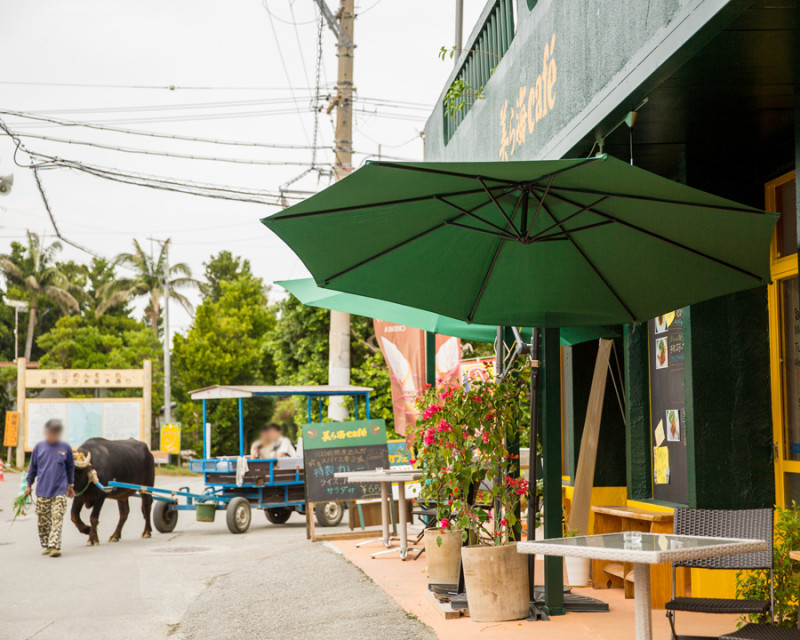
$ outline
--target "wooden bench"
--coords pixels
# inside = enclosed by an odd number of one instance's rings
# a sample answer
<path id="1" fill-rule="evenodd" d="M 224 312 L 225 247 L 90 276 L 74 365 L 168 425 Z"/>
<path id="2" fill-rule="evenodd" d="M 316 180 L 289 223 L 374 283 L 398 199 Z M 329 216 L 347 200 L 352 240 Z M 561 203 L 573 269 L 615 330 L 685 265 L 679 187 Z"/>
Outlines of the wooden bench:
<path id="1" fill-rule="evenodd" d="M 592 506 L 594 517 L 594 526 L 593 533 L 598 534 L 636 531 L 671 534 L 673 530 L 673 516 L 671 512 L 658 511 L 632 506 Z M 634 592 L 633 565 L 599 560 L 592 560 L 592 581 L 594 589 L 624 588 L 626 598 L 633 598 Z M 672 567 L 667 563 L 651 566 L 651 608 L 663 609 L 665 604 L 672 596 Z M 676 595 L 685 595 L 689 574 L 685 569 L 679 568 L 676 577 Z"/>

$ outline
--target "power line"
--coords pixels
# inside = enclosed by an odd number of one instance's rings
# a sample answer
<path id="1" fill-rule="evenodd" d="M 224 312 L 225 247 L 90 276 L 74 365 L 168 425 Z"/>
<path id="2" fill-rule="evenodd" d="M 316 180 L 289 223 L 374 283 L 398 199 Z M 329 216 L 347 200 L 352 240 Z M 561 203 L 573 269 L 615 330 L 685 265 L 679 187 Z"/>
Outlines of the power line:
<path id="1" fill-rule="evenodd" d="M 104 83 L 75 83 L 65 82 L 0 80 L 0 85 L 29 86 L 87 88 L 145 90 L 162 90 L 175 91 L 179 90 L 214 91 L 289 91 L 302 88 L 259 86 L 204 86 L 182 85 L 148 85 Z M 311 86 L 304 89 L 312 90 Z"/>
<path id="2" fill-rule="evenodd" d="M 134 154 L 182 159 L 252 165 L 279 166 L 306 166 L 307 162 L 284 160 L 255 160 L 239 158 L 219 157 L 185 154 L 139 148 L 117 146 L 94 142 L 78 140 L 28 133 L 15 133 L 19 137 L 33 138 L 57 143 L 77 145 Z"/>
<path id="3" fill-rule="evenodd" d="M 273 19 L 273 16 L 267 5 L 267 0 L 262 0 L 262 6 L 266 9 L 274 39 L 275 44 L 277 48 L 281 65 L 283 69 L 284 75 L 290 88 L 290 92 L 293 97 L 295 96 L 294 90 L 283 53 Z M 307 141 L 308 141 L 308 134 L 302 114 L 299 109 L 296 109 L 297 114 L 300 121 L 302 131 Z"/>
<path id="4" fill-rule="evenodd" d="M 313 145 L 301 145 L 225 140 L 210 138 L 188 136 L 107 126 L 89 122 L 59 119 L 33 115 L 29 113 L 18 111 L 0 110 L 0 114 L 9 115 L 69 127 L 78 127 L 141 136 L 164 139 L 243 147 L 251 147 L 285 149 L 312 149 Z"/>
<path id="5" fill-rule="evenodd" d="M 297 100 L 289 96 L 276 98 L 224 101 L 183 103 L 173 104 L 117 106 L 73 108 L 51 109 L 35 109 L 27 112 L 36 115 L 58 115 L 80 113 L 121 113 L 130 112 L 205 109 L 221 107 L 229 107 L 291 103 Z M 310 96 L 302 98 L 307 101 Z M 308 91 L 313 94 L 313 89 Z"/>

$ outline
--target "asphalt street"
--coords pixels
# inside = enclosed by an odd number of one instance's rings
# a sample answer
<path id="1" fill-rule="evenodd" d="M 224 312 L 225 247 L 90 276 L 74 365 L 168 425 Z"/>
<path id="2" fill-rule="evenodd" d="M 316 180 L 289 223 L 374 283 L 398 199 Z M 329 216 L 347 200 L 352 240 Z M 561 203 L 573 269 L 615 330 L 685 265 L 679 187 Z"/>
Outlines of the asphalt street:
<path id="1" fill-rule="evenodd" d="M 0 630 L 1 640 L 82 640 L 88 637 L 100 640 L 183 640 L 250 639 L 267 640 L 292 638 L 338 640 L 436 640 L 431 630 L 407 614 L 381 589 L 329 545 L 306 541 L 303 518 L 295 514 L 286 525 L 270 525 L 262 514 L 254 511 L 250 531 L 240 535 L 229 534 L 221 512 L 214 523 L 196 523 L 193 512 L 181 513 L 175 532 L 141 540 L 143 525 L 138 498 L 131 499 L 131 513 L 119 543 L 106 543 L 117 522 L 117 506 L 111 500 L 105 504 L 100 523 L 100 546 L 86 547 L 86 540 L 66 518 L 62 558 L 41 557 L 34 514 L 22 517 L 12 524 L 12 502 L 17 493 L 20 475 L 7 473 L 0 487 L 0 565 L 1 569 Z M 169 488 L 189 485 L 201 489 L 199 478 L 157 477 L 157 485 Z"/>

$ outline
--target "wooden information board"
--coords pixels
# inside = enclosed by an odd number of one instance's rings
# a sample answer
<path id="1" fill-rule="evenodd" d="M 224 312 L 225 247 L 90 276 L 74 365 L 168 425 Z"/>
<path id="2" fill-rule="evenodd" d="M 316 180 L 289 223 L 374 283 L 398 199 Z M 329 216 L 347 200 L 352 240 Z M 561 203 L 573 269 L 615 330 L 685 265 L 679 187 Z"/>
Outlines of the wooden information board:
<path id="1" fill-rule="evenodd" d="M 305 474 L 306 500 L 312 502 L 347 501 L 380 497 L 380 483 L 349 483 L 344 479 L 334 478 L 334 473 L 370 470 L 378 468 L 390 468 L 385 424 L 384 420 L 360 420 L 355 421 L 307 424 L 303 426 L 303 450 Z"/>
<path id="2" fill-rule="evenodd" d="M 653 499 L 688 505 L 688 475 L 686 442 L 684 344 L 683 310 L 678 310 L 651 320 L 648 324 L 651 412 L 651 428 L 653 455 Z"/>
<path id="3" fill-rule="evenodd" d="M 38 442 L 43 439 L 43 426 L 50 419 L 60 419 L 65 427 L 63 439 L 75 448 L 91 437 L 104 437 L 112 440 L 132 438 L 145 441 L 145 425 L 144 402 L 142 398 L 65 399 L 26 399 L 24 413 L 24 441 L 26 451 L 31 451 Z"/>

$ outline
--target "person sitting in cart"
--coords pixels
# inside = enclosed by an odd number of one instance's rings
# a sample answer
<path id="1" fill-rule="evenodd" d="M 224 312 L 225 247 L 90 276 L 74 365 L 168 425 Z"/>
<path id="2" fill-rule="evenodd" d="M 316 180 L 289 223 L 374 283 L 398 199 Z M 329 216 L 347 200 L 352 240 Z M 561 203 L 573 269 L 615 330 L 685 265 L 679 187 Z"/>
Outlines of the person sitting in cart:
<path id="1" fill-rule="evenodd" d="M 256 459 L 265 459 L 289 457 L 296 457 L 296 451 L 289 438 L 283 436 L 281 427 L 273 422 L 262 426 L 259 440 L 255 441 L 251 447 L 251 458 Z"/>

